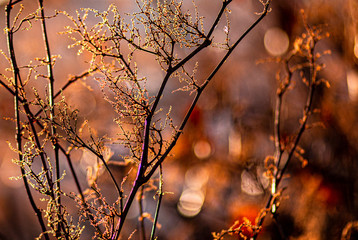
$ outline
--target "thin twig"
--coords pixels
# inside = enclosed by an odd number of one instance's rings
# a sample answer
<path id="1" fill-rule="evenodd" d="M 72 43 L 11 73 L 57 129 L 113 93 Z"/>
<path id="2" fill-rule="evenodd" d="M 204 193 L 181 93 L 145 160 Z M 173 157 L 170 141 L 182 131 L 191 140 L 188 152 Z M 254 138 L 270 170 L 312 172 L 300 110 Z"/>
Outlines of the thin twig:
<path id="1" fill-rule="evenodd" d="M 143 217 L 144 213 L 143 205 L 144 191 L 144 186 L 141 186 L 140 193 L 138 200 L 139 206 L 139 213 L 140 225 L 142 237 L 143 240 L 146 240 L 146 236 L 145 225 L 144 221 L 145 217 Z"/>
<path id="2" fill-rule="evenodd" d="M 160 174 L 159 182 L 159 186 L 158 195 L 159 195 L 156 208 L 154 219 L 151 232 L 150 240 L 154 240 L 155 238 L 155 232 L 157 228 L 157 224 L 159 216 L 159 213 L 163 196 L 164 195 L 163 188 L 163 174 L 162 165 L 161 164 L 159 170 L 160 170 L 159 174 Z"/>
<path id="3" fill-rule="evenodd" d="M 49 83 L 48 85 L 49 93 L 50 120 L 51 131 L 53 148 L 54 148 L 55 167 L 56 171 L 55 181 L 56 185 L 55 187 L 58 192 L 56 197 L 56 201 L 59 207 L 59 214 L 62 214 L 61 200 L 61 196 L 60 191 L 61 193 L 60 177 L 61 177 L 60 173 L 59 150 L 58 141 L 56 137 L 56 129 L 54 123 L 55 110 L 54 107 L 54 76 L 52 66 L 51 54 L 46 25 L 44 9 L 43 0 L 38 0 L 41 17 L 40 15 L 44 44 L 46 53 L 46 57 L 47 71 Z M 68 238 L 68 233 L 66 232 L 66 228 L 63 228 L 66 239 Z M 57 231 L 57 235 L 60 236 L 59 229 Z"/>

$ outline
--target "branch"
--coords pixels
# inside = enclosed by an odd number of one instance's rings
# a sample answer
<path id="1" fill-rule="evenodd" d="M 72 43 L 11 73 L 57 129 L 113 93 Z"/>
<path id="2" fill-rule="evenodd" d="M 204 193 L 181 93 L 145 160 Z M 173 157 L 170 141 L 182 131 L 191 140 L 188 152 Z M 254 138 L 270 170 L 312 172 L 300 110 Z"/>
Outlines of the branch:
<path id="1" fill-rule="evenodd" d="M 19 85 L 20 79 L 19 69 L 16 61 L 16 57 L 13 42 L 13 32 L 9 29 L 11 29 L 10 24 L 10 16 L 11 10 L 14 5 L 20 1 L 11 2 L 13 0 L 9 0 L 9 4 L 5 7 L 6 21 L 7 30 L 6 32 L 8 48 L 12 66 L 15 86 L 14 99 L 15 107 L 14 105 L 15 110 L 16 128 L 16 134 L 15 139 L 16 137 L 17 146 L 19 161 L 23 161 L 22 148 L 22 135 L 20 131 L 21 126 L 20 125 L 20 107 L 19 105 L 20 101 L 19 94 L 19 90 L 20 86 Z M 46 240 L 50 239 L 48 234 L 46 228 L 40 209 L 37 206 L 35 202 L 25 174 L 26 172 L 24 167 L 20 167 L 21 171 L 22 177 L 28 198 L 31 206 L 34 211 L 40 225 L 43 233 Z"/>
<path id="2" fill-rule="evenodd" d="M 54 123 L 55 110 L 54 107 L 54 76 L 52 66 L 51 55 L 48 37 L 46 26 L 45 15 L 44 11 L 43 0 L 38 0 L 40 11 L 41 16 L 40 17 L 44 43 L 46 54 L 46 60 L 49 83 L 48 85 L 49 93 L 50 118 L 51 134 L 53 136 L 51 140 L 54 148 L 55 166 L 56 170 L 56 174 L 55 181 L 57 190 L 60 192 L 61 188 L 60 182 L 59 180 L 61 176 L 60 173 L 59 152 L 59 148 L 58 141 L 56 137 L 56 129 Z M 61 204 L 61 197 L 59 193 L 56 199 L 56 202 L 59 206 L 59 215 L 62 211 Z M 63 228 L 67 238 L 68 233 L 67 233 L 65 228 Z M 60 232 L 56 234 L 60 237 Z"/>
<path id="3" fill-rule="evenodd" d="M 164 194 L 163 189 L 163 174 L 162 165 L 160 165 L 160 171 L 159 188 L 158 194 L 159 196 L 159 200 L 158 198 L 156 209 L 153 223 L 152 228 L 150 239 L 150 240 L 154 240 L 155 238 L 155 232 L 157 227 L 157 223 L 158 221 L 160 208 L 162 200 Z"/>
<path id="4" fill-rule="evenodd" d="M 264 6 L 264 10 L 260 17 L 243 33 L 228 51 L 206 80 L 203 85 L 197 88 L 195 96 L 188 111 L 185 116 L 177 132 L 172 141 L 165 152 L 159 160 L 154 164 L 149 173 L 148 173 L 145 178 L 147 182 L 157 169 L 162 163 L 176 144 L 179 137 L 182 133 L 185 126 L 200 97 L 203 91 L 222 66 L 238 45 L 255 26 L 267 15 L 269 8 L 270 1 L 267 1 Z"/>
<path id="5" fill-rule="evenodd" d="M 309 117 L 312 111 L 313 100 L 317 86 L 321 83 L 317 81 L 317 74 L 319 70 L 316 63 L 316 58 L 314 54 L 317 39 L 316 35 L 309 26 L 305 24 L 306 31 L 308 36 L 305 40 L 309 43 L 305 46 L 309 46 L 309 49 L 305 48 L 306 51 L 304 55 L 300 49 L 297 54 L 296 52 L 293 53 L 307 58 L 309 68 L 310 78 L 308 87 L 308 91 L 303 113 L 297 133 L 288 151 L 288 157 L 282 169 L 279 168 L 281 159 L 284 152 L 281 148 L 280 137 L 280 119 L 282 99 L 285 92 L 286 92 L 290 79 L 292 76 L 292 71 L 288 67 L 288 61 L 293 55 L 289 56 L 288 60 L 285 61 L 285 65 L 289 80 L 278 90 L 277 95 L 275 115 L 275 153 L 276 169 L 273 178 L 271 194 L 266 203 L 265 210 L 271 211 L 275 215 L 275 203 L 274 198 L 276 194 L 276 190 L 280 183 L 285 173 L 290 162 L 291 162 L 300 140 L 306 128 Z M 257 227 L 261 227 L 267 214 L 265 214 L 258 219 Z M 256 232 L 252 239 L 255 240 L 260 232 Z"/>

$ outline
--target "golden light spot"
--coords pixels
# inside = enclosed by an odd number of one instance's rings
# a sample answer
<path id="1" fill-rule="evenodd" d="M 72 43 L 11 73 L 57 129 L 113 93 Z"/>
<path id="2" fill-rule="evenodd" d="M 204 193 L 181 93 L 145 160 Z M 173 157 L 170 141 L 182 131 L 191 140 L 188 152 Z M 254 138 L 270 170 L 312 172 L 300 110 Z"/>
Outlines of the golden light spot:
<path id="1" fill-rule="evenodd" d="M 206 191 L 206 185 L 208 181 L 209 177 L 209 172 L 205 168 L 197 167 L 193 167 L 188 170 L 185 175 L 185 180 L 184 189 L 181 195 L 178 203 L 177 208 L 180 214 L 186 217 L 193 217 L 199 214 L 201 210 L 204 203 Z"/>
<path id="2" fill-rule="evenodd" d="M 352 70 L 347 73 L 347 81 L 348 93 L 351 100 L 356 100 L 358 97 L 358 73 L 355 71 Z"/>
<path id="3" fill-rule="evenodd" d="M 289 46 L 289 39 L 287 34 L 282 29 L 278 28 L 271 28 L 266 31 L 264 38 L 264 45 L 268 53 L 273 56 L 279 56 L 285 53 L 287 50 Z"/>
<path id="4" fill-rule="evenodd" d="M 200 140 L 194 144 L 194 154 L 200 159 L 208 158 L 211 155 L 212 151 L 211 145 L 207 141 L 203 140 Z"/>
<path id="5" fill-rule="evenodd" d="M 358 35 L 356 36 L 355 37 L 354 50 L 354 54 L 357 59 L 358 57 Z"/>
<path id="6" fill-rule="evenodd" d="M 239 157 L 241 153 L 242 149 L 242 142 L 240 133 L 234 132 L 230 134 L 229 139 L 229 154 L 234 157 Z"/>
<path id="7" fill-rule="evenodd" d="M 197 215 L 200 212 L 204 202 L 205 197 L 202 191 L 194 190 L 189 188 L 185 190 L 184 190 L 180 197 L 179 202 L 177 206 L 179 213 L 186 217 L 193 217 Z"/>
<path id="8" fill-rule="evenodd" d="M 185 175 L 185 183 L 186 187 L 191 188 L 189 189 L 194 189 L 198 190 L 203 188 L 206 184 L 207 183 L 209 178 L 209 174 L 207 170 L 204 168 L 200 168 L 196 167 L 188 170 Z"/>

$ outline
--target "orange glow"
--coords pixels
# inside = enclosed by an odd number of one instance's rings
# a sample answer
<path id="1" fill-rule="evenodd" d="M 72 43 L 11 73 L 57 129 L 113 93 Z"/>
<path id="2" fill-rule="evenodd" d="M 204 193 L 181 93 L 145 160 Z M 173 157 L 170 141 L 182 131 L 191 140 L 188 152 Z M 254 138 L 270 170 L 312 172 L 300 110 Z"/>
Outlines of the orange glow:
<path id="1" fill-rule="evenodd" d="M 289 44 L 288 34 L 281 29 L 279 28 L 271 28 L 266 31 L 264 38 L 264 44 L 267 51 L 273 56 L 279 56 L 283 54 L 287 51 Z"/>
<path id="2" fill-rule="evenodd" d="M 211 145 L 206 141 L 204 140 L 200 140 L 194 144 L 194 152 L 196 156 L 200 159 L 208 158 L 211 155 L 212 151 Z"/>
<path id="3" fill-rule="evenodd" d="M 358 96 L 358 75 L 356 71 L 355 71 L 352 70 L 347 73 L 347 84 L 349 96 L 351 100 L 356 100 Z"/>
<path id="4" fill-rule="evenodd" d="M 198 190 L 197 190 L 188 189 L 184 190 L 180 198 L 178 205 L 178 210 L 183 216 L 188 217 L 192 217 L 196 216 L 200 212 L 204 202 L 205 197 L 202 191 Z"/>
<path id="5" fill-rule="evenodd" d="M 0 167 L 0 180 L 2 183 L 8 187 L 13 188 L 18 188 L 23 186 L 23 183 L 21 179 L 14 179 L 14 177 L 19 176 L 21 174 L 18 166 L 10 161 L 11 158 L 7 158 L 5 157 L 2 161 Z"/>
<path id="6" fill-rule="evenodd" d="M 358 36 L 355 37 L 354 50 L 354 54 L 357 59 L 358 57 Z"/>

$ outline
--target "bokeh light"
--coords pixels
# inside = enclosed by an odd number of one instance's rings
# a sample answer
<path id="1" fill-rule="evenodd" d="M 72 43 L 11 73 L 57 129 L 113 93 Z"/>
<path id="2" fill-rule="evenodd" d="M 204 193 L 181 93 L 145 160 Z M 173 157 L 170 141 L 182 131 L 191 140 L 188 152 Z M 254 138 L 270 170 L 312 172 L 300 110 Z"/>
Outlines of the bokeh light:
<path id="1" fill-rule="evenodd" d="M 358 75 L 356 71 L 355 71 L 352 70 L 347 73 L 347 84 L 349 96 L 351 100 L 356 100 L 358 96 Z"/>
<path id="2" fill-rule="evenodd" d="M 268 53 L 273 56 L 279 56 L 283 54 L 287 51 L 289 44 L 289 40 L 288 36 L 286 32 L 279 28 L 271 28 L 266 31 L 264 38 L 264 45 Z"/>
<path id="3" fill-rule="evenodd" d="M 354 54 L 357 59 L 358 57 L 358 35 L 356 36 L 355 37 L 354 50 Z"/>
<path id="4" fill-rule="evenodd" d="M 210 143 L 205 140 L 200 140 L 194 144 L 194 154 L 200 159 L 208 158 L 211 154 L 212 153 L 212 149 Z"/>
<path id="5" fill-rule="evenodd" d="M 229 154 L 234 157 L 239 157 L 241 153 L 242 149 L 242 142 L 240 133 L 236 132 L 232 132 L 229 137 Z"/>
<path id="6" fill-rule="evenodd" d="M 191 189 L 187 189 L 185 190 L 184 190 L 180 197 L 179 202 L 177 206 L 180 214 L 186 217 L 192 217 L 196 216 L 200 212 L 204 202 L 205 197 L 203 193 L 203 192 Z"/>
<path id="7" fill-rule="evenodd" d="M 208 181 L 209 177 L 208 171 L 204 168 L 197 167 L 193 167 L 186 172 L 185 179 L 184 189 L 181 195 L 178 203 L 177 208 L 180 214 L 186 217 L 193 217 L 199 214 L 203 206 L 205 198 L 206 189 L 206 185 Z"/>

